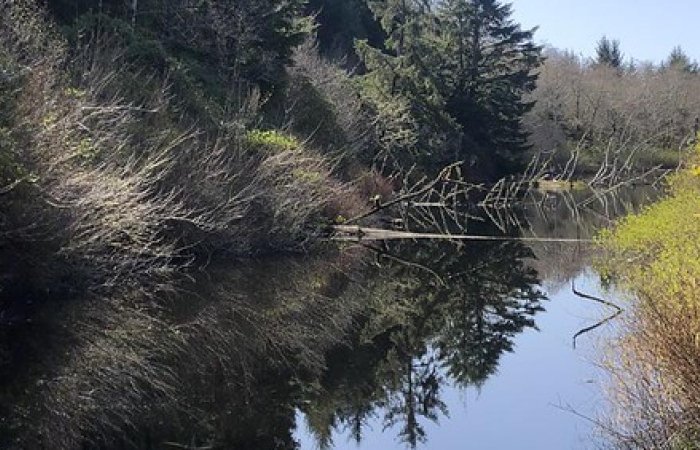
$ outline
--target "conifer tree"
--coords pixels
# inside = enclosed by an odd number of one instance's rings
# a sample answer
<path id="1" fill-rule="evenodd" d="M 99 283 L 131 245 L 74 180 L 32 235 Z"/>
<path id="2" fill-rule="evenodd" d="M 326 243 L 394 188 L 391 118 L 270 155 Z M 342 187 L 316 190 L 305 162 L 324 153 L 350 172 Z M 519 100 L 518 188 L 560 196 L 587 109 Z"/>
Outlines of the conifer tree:
<path id="1" fill-rule="evenodd" d="M 680 46 L 675 46 L 668 57 L 666 62 L 663 67 L 684 72 L 692 73 L 696 73 L 698 70 L 698 66 L 696 62 L 691 61 L 690 57 L 688 56 Z"/>
<path id="2" fill-rule="evenodd" d="M 379 112 L 382 137 L 385 150 L 391 153 L 398 164 L 409 164 L 417 162 L 426 167 L 440 159 L 439 155 L 455 133 L 456 128 L 450 117 L 446 114 L 443 100 L 435 83 L 437 79 L 432 62 L 436 55 L 431 38 L 434 33 L 434 17 L 430 11 L 430 2 L 423 0 L 373 0 L 368 3 L 387 36 L 383 48 L 372 47 L 364 40 L 355 45 L 368 73 L 364 77 L 364 93 Z"/>
<path id="3" fill-rule="evenodd" d="M 448 113 L 462 129 L 463 137 L 459 150 L 461 159 L 470 159 L 490 177 L 519 169 L 520 158 L 527 146 L 527 136 L 521 125 L 522 116 L 533 106 L 523 100 L 523 95 L 534 89 L 537 76 L 534 72 L 541 62 L 541 48 L 533 43 L 534 30 L 523 30 L 511 20 L 511 7 L 496 0 L 444 0 L 440 5 L 437 12 L 440 23 L 441 59 L 443 63 L 440 73 Z"/>
<path id="4" fill-rule="evenodd" d="M 622 68 L 623 62 L 623 56 L 620 48 L 620 44 L 619 40 L 611 40 L 604 36 L 598 41 L 596 48 L 596 64 L 603 65 L 618 69 Z"/>

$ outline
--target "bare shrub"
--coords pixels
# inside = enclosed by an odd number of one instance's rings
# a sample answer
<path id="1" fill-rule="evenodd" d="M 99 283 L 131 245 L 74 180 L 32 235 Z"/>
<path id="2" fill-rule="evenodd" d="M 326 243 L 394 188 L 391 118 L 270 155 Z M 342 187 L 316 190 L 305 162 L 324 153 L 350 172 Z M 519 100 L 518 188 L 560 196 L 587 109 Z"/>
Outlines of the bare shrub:
<path id="1" fill-rule="evenodd" d="M 373 128 L 373 120 L 360 97 L 358 90 L 350 80 L 348 73 L 339 66 L 324 59 L 319 53 L 316 41 L 308 38 L 305 43 L 296 48 L 293 55 L 292 64 L 288 69 L 289 87 L 285 98 L 284 113 L 289 126 L 298 134 L 325 152 L 338 154 L 350 160 L 359 156 L 366 156 L 371 143 Z"/>
<path id="2" fill-rule="evenodd" d="M 626 319 L 623 328 L 627 331 L 616 345 L 608 351 L 604 366 L 610 375 L 608 390 L 612 411 L 604 428 L 616 449 L 665 449 L 694 448 L 700 438 L 700 371 L 700 358 L 697 351 L 697 311 L 668 311 L 663 302 L 654 300 L 654 305 L 649 304 L 638 309 Z"/>
<path id="3" fill-rule="evenodd" d="M 577 153 L 578 171 L 595 173 L 602 169 L 597 177 L 601 184 L 609 184 L 631 173 L 657 165 L 674 169 L 688 139 L 692 137 L 694 117 L 700 115 L 700 76 L 680 70 L 642 66 L 624 71 L 591 63 L 575 55 L 550 49 L 540 75 L 537 88 L 531 95 L 531 100 L 538 102 L 525 119 L 534 147 L 539 151 L 553 154 L 551 171 L 559 174 L 563 172 L 573 153 Z"/>
<path id="4" fill-rule="evenodd" d="M 39 61 L 31 74 L 22 91 L 18 115 L 29 129 L 24 155 L 39 179 L 35 186 L 40 198 L 29 202 L 52 210 L 58 224 L 48 237 L 62 243 L 60 252 L 88 273 L 96 286 L 113 287 L 126 277 L 166 288 L 164 280 L 199 257 L 218 252 L 241 254 L 274 249 L 305 250 L 327 222 L 323 213 L 339 215 L 345 207 L 356 210 L 350 186 L 333 180 L 331 168 L 322 158 L 302 149 L 264 156 L 247 142 L 244 131 L 251 110 L 257 110 L 255 91 L 248 95 L 252 102 L 241 101 L 242 108 L 232 110 L 226 122 L 215 130 L 201 130 L 189 120 L 172 119 L 167 80 L 147 75 L 125 62 L 124 54 L 108 37 L 95 35 L 68 61 L 76 75 L 69 85 L 52 71 L 64 55 L 56 54 L 50 64 Z M 135 79 L 143 81 L 144 87 L 134 95 L 133 88 L 124 89 L 125 83 Z M 50 49 L 62 48 L 58 43 Z"/>

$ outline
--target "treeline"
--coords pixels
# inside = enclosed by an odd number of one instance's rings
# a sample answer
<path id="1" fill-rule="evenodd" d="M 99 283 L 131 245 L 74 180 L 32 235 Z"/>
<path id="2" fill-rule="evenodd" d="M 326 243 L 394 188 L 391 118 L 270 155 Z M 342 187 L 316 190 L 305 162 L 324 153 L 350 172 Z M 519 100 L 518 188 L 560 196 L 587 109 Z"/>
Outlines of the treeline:
<path id="1" fill-rule="evenodd" d="M 169 74 L 181 72 L 214 99 L 227 98 L 231 83 L 249 83 L 272 96 L 265 119 L 278 118 L 285 87 L 291 83 L 285 68 L 291 64 L 293 51 L 304 39 L 317 39 L 323 56 L 348 70 L 374 125 L 375 140 L 365 149 L 370 161 L 388 158 L 402 169 L 415 163 L 430 170 L 458 160 L 470 161 L 475 177 L 492 178 L 522 169 L 526 137 L 519 120 L 532 105 L 521 98 L 535 87 L 535 70 L 541 61 L 539 47 L 533 44 L 533 30 L 523 30 L 511 20 L 511 6 L 495 0 L 452 0 L 436 3 L 417 0 L 368 1 L 364 0 L 329 1 L 325 0 L 209 1 L 202 2 L 150 0 L 93 2 L 73 0 L 51 0 L 47 5 L 75 43 L 96 27 L 123 37 L 134 60 Z M 312 85 L 324 82 L 307 74 Z M 267 127 L 280 127 L 281 123 L 266 123 Z"/>
<path id="2" fill-rule="evenodd" d="M 550 158 L 550 169 L 555 175 L 574 170 L 572 157 L 578 161 L 575 170 L 577 176 L 591 176 L 607 164 L 611 178 L 623 178 L 658 165 L 665 168 L 675 168 L 681 159 L 685 157 L 689 139 L 694 137 L 697 117 L 700 113 L 700 75 L 695 64 L 678 46 L 660 65 L 636 63 L 632 60 L 626 62 L 618 41 L 603 38 L 599 41 L 595 58 L 583 58 L 571 52 L 549 49 L 545 51 L 546 61 L 541 69 L 537 89 L 527 98 L 536 104 L 525 119 L 533 148 Z"/>

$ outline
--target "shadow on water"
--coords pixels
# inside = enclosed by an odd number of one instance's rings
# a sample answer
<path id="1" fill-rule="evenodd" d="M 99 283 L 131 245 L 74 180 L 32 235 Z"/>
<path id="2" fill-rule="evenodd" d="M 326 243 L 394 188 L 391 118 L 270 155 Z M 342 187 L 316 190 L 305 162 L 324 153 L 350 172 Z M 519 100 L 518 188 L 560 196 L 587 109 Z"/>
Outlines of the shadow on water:
<path id="1" fill-rule="evenodd" d="M 563 284 L 586 268 L 590 250 L 557 243 L 414 241 L 362 244 L 347 243 L 316 258 L 285 258 L 205 267 L 177 291 L 153 298 L 125 287 L 109 298 L 89 298 L 88 294 L 58 302 L 46 302 L 25 322 L 0 326 L 0 448 L 225 448 L 240 449 L 295 448 L 296 411 L 301 411 L 320 446 L 331 446 L 334 433 L 345 428 L 360 443 L 369 421 L 377 416 L 410 447 L 426 439 L 425 425 L 449 413 L 440 393 L 445 385 L 480 386 L 496 373 L 501 357 L 514 349 L 515 338 L 526 329 L 536 329 L 536 319 L 546 308 L 544 284 Z M 576 209 L 577 198 L 534 193 L 524 210 L 512 211 L 497 227 L 488 222 L 476 222 L 470 230 L 485 234 L 500 233 L 506 236 L 588 237 L 615 217 L 608 204 L 592 202 Z"/>

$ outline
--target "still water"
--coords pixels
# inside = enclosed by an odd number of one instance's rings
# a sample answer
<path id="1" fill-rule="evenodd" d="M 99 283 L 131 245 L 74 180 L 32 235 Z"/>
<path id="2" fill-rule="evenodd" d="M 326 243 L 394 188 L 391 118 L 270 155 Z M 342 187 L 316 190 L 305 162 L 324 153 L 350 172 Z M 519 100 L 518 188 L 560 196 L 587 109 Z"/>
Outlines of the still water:
<path id="1" fill-rule="evenodd" d="M 596 369 L 597 343 L 611 334 L 604 326 L 580 337 L 574 350 L 573 335 L 611 314 L 610 307 L 574 295 L 572 281 L 580 292 L 622 303 L 620 296 L 603 289 L 591 265 L 593 250 L 587 242 L 521 242 L 516 239 L 489 242 L 409 241 L 343 243 L 316 257 L 276 259 L 202 268 L 187 286 L 157 302 L 75 302 L 38 313 L 31 322 L 3 329 L 0 371 L 0 448 L 55 448 L 396 449 L 411 448 L 462 449 L 586 449 L 599 445 L 589 418 L 605 413 L 601 385 L 604 376 Z M 492 236 L 587 239 L 618 216 L 647 202 L 648 194 L 638 190 L 620 196 L 591 199 L 587 193 L 531 193 L 520 208 L 487 212 L 468 225 L 468 233 Z"/>

